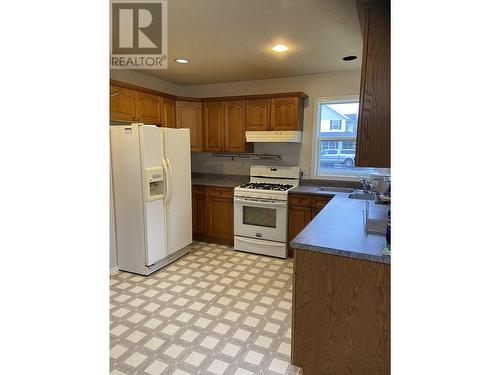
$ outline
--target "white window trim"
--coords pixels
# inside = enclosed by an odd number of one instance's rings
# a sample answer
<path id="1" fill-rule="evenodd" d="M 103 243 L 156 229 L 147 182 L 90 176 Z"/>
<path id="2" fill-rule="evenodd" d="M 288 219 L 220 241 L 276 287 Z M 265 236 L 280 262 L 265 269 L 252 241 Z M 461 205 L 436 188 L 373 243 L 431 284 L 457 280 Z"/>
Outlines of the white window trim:
<path id="1" fill-rule="evenodd" d="M 359 95 L 345 95 L 347 96 L 317 97 L 313 99 L 313 127 L 311 143 L 311 153 L 312 151 L 311 160 L 310 179 L 325 180 L 356 181 L 357 181 L 361 178 L 368 177 L 370 173 L 379 172 L 383 169 L 376 169 L 364 171 L 360 171 L 356 173 L 352 171 L 344 171 L 340 170 L 334 175 L 321 175 L 317 174 L 318 149 L 319 145 L 318 138 L 318 131 L 320 128 L 320 113 L 319 109 L 321 104 L 332 102 L 342 103 L 345 102 L 350 102 L 359 100 Z"/>

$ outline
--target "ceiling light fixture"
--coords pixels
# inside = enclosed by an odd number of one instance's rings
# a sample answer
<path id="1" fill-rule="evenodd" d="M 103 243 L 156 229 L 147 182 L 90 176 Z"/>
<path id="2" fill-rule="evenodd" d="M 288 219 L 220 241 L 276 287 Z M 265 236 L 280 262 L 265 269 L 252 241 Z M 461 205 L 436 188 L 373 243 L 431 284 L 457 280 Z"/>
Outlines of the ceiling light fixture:
<path id="1" fill-rule="evenodd" d="M 273 51 L 278 52 L 284 52 L 288 50 L 289 49 L 288 47 L 284 45 L 279 44 L 272 47 L 272 49 Z"/>
<path id="2" fill-rule="evenodd" d="M 189 63 L 189 60 L 184 58 L 179 58 L 175 59 L 176 62 L 180 64 L 185 64 Z"/>
<path id="3" fill-rule="evenodd" d="M 344 61 L 352 61 L 358 58 L 356 57 L 358 56 L 350 55 L 348 56 L 346 56 L 341 59 Z"/>

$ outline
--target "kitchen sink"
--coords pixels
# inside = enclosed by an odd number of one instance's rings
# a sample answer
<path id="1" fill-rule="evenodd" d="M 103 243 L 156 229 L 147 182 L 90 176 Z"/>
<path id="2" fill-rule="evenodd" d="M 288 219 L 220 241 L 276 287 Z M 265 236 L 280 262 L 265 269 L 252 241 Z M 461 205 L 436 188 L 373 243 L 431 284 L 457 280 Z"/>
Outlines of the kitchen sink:
<path id="1" fill-rule="evenodd" d="M 317 189 L 316 190 L 316 191 L 323 192 L 330 192 L 347 193 L 352 193 L 353 191 L 354 190 L 349 188 L 335 187 L 321 187 Z"/>
<path id="2" fill-rule="evenodd" d="M 348 198 L 353 199 L 371 201 L 375 201 L 376 197 L 376 195 L 372 193 L 356 192 L 357 193 L 352 193 L 348 195 Z"/>

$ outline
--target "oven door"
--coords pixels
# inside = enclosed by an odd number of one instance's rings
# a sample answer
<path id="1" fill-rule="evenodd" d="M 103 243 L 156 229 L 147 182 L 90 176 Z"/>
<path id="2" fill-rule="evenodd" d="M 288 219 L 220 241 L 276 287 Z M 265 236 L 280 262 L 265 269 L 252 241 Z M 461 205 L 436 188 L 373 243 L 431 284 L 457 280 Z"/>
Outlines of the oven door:
<path id="1" fill-rule="evenodd" d="M 259 200 L 251 198 L 234 197 L 234 231 L 236 236 L 248 237 L 262 239 L 271 241 L 286 242 L 287 228 L 287 201 L 265 200 Z"/>

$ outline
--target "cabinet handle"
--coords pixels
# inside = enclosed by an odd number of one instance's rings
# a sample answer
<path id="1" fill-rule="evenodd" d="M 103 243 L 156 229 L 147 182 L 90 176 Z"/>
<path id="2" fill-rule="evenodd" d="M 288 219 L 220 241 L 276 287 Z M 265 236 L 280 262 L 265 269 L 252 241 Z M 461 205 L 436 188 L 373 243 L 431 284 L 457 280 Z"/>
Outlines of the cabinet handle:
<path id="1" fill-rule="evenodd" d="M 112 97 L 117 96 L 120 94 L 118 93 L 114 93 L 109 95 Z"/>

